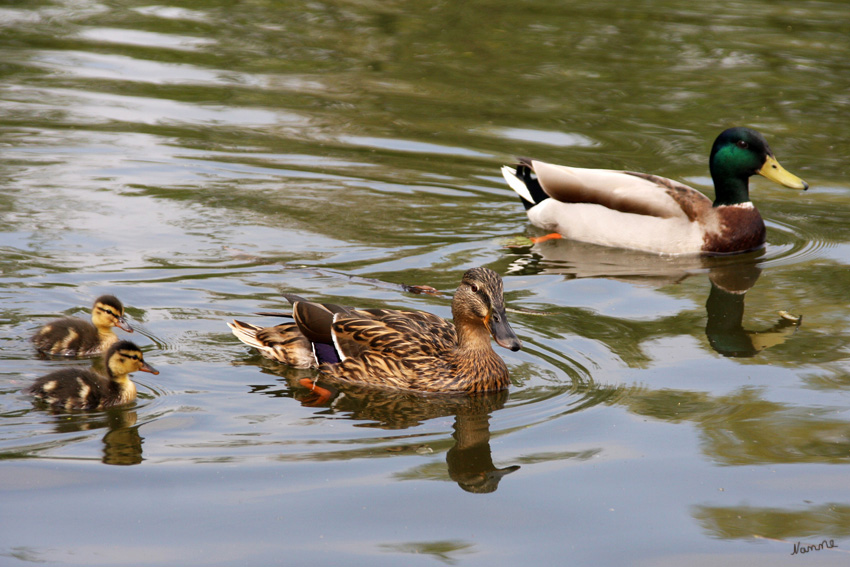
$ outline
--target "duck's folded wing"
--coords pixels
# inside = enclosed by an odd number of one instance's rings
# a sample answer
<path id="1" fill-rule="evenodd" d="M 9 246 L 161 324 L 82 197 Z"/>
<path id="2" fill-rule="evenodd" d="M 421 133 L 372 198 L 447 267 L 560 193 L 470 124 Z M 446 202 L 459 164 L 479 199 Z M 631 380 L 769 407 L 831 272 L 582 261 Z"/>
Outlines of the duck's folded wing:
<path id="1" fill-rule="evenodd" d="M 366 352 L 381 353 L 386 356 L 405 358 L 423 356 L 440 357 L 457 342 L 453 326 L 442 318 L 423 312 L 405 312 L 389 310 L 369 309 L 336 314 L 332 326 L 335 346 L 346 357 L 358 357 Z"/>
<path id="2" fill-rule="evenodd" d="M 334 319 L 334 315 L 339 314 L 345 315 L 355 313 L 355 309 L 328 303 L 322 304 L 308 301 L 286 293 L 288 299 L 292 296 L 293 308 L 292 315 L 305 337 L 312 342 L 330 343 L 332 339 L 331 328 Z"/>
<path id="3" fill-rule="evenodd" d="M 703 211 L 711 207 L 711 201 L 701 193 L 683 184 L 658 176 L 622 171 L 569 167 L 531 160 L 528 164 L 536 174 L 542 188 L 551 198 L 568 203 L 587 203 L 598 204 L 617 211 L 666 218 L 682 217 L 693 221 Z"/>
<path id="4" fill-rule="evenodd" d="M 379 319 L 389 327 L 399 332 L 409 340 L 417 344 L 423 355 L 441 358 L 448 352 L 456 348 L 457 344 L 457 337 L 455 327 L 453 323 L 436 315 L 422 311 L 415 311 L 411 312 L 390 310 L 385 310 Z"/>

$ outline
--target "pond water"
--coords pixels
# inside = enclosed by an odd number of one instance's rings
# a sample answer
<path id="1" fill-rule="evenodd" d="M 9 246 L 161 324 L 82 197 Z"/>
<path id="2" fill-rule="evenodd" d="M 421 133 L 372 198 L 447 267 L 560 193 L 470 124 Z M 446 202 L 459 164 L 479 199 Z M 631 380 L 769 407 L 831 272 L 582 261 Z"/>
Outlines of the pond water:
<path id="1" fill-rule="evenodd" d="M 850 541 L 850 387 L 848 291 L 850 284 L 850 136 L 850 5 L 844 2 L 653 2 L 353 2 L 31 1 L 0 6 L 0 324 L 0 564 L 114 565 L 552 565 L 724 565 L 847 564 Z M 425 398 L 346 389 L 320 406 L 299 381 L 315 374 L 266 361 L 229 334 L 228 319 L 273 323 L 255 312 L 284 309 L 282 291 L 349 305 L 427 310 L 449 318 L 450 296 L 465 268 L 486 265 L 503 275 L 511 324 L 525 345 L 520 352 L 497 349 L 511 370 L 511 391 L 474 398 Z M 498 170 L 521 154 L 557 163 L 652 172 L 691 184 L 712 195 L 706 159 L 714 136 L 732 124 L 762 130 L 782 165 L 812 184 L 805 194 L 754 178 L 750 190 L 768 225 L 768 245 L 760 252 L 713 260 L 670 259 L 561 241 L 509 246 L 536 232 Z M 92 363 L 38 359 L 27 337 L 59 314 L 86 316 L 93 299 L 112 292 L 127 305 L 134 340 L 161 374 L 135 374 L 140 398 L 130 407 L 102 412 L 50 413 L 20 393 L 34 379 L 56 368 Z M 428 284 L 445 293 L 438 296 L 407 294 L 399 284 Z M 837 547 L 798 553 L 798 548 L 826 540 Z M 802 316 L 800 327 L 780 321 L 781 310 Z"/>

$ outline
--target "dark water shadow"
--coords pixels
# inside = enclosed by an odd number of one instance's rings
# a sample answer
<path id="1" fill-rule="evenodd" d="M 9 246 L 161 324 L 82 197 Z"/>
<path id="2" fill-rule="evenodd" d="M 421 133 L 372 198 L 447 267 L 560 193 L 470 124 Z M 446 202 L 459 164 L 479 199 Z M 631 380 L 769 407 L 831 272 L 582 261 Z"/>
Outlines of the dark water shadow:
<path id="1" fill-rule="evenodd" d="M 490 441 L 491 437 L 490 420 L 494 412 L 502 409 L 509 396 L 509 391 L 504 391 L 472 395 L 422 395 L 346 385 L 338 387 L 323 384 L 333 393 L 335 410 L 347 413 L 351 419 L 367 422 L 359 426 L 386 429 L 403 429 L 418 425 L 428 420 L 441 417 L 454 416 L 452 437 L 455 444 L 446 452 L 446 460 L 449 477 L 465 491 L 475 493 L 493 493 L 504 476 L 519 469 L 517 465 L 500 468 L 493 463 Z"/>

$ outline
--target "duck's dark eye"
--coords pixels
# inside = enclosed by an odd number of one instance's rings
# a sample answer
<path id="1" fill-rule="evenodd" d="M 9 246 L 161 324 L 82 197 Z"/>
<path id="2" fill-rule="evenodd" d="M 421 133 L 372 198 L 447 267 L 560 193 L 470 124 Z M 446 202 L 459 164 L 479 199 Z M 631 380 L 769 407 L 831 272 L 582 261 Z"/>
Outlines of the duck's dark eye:
<path id="1" fill-rule="evenodd" d="M 479 288 L 476 284 L 472 283 L 469 284 L 469 285 L 472 292 L 474 293 L 478 293 L 479 289 Z"/>
<path id="2" fill-rule="evenodd" d="M 743 140 L 739 140 L 736 144 L 739 148 L 744 149 L 748 149 L 749 145 L 748 142 L 747 142 Z"/>

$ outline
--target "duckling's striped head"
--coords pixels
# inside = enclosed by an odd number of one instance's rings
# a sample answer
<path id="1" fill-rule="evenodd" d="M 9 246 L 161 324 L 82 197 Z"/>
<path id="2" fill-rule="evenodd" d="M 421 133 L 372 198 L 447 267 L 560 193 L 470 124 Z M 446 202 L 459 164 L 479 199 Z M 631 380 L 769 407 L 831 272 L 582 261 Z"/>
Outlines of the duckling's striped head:
<path id="1" fill-rule="evenodd" d="M 520 350 L 521 343 L 511 328 L 508 322 L 504 303 L 502 278 L 495 272 L 487 268 L 480 267 L 467 270 L 453 300 L 452 307 L 452 312 L 459 329 L 463 328 L 464 322 L 476 321 L 484 325 L 499 345 L 514 351 Z"/>
<path id="2" fill-rule="evenodd" d="M 95 326 L 102 329 L 110 329 L 116 326 L 127 332 L 133 332 L 133 329 L 125 322 L 123 305 L 114 295 L 103 295 L 98 298 L 93 305 L 92 314 L 92 321 Z"/>
<path id="3" fill-rule="evenodd" d="M 156 375 L 160 373 L 145 362 L 141 349 L 133 343 L 129 341 L 119 341 L 112 345 L 107 352 L 105 358 L 107 368 L 111 377 L 118 378 L 137 371 L 148 372 Z"/>

